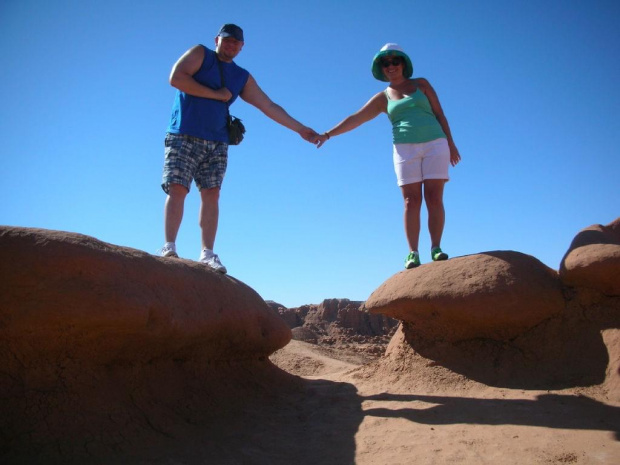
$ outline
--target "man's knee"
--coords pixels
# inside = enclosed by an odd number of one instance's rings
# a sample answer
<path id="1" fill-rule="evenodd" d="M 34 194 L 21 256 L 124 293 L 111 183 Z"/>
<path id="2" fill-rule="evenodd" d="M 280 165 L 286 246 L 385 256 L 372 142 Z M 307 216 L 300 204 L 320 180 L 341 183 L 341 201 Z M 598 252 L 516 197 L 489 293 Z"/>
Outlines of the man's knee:
<path id="1" fill-rule="evenodd" d="M 184 186 L 180 184 L 172 183 L 171 182 L 168 186 L 168 194 L 170 197 L 183 198 L 188 194 L 188 189 Z"/>
<path id="2" fill-rule="evenodd" d="M 220 190 L 219 186 L 214 188 L 203 188 L 200 192 L 203 202 L 217 202 L 219 199 L 220 194 Z"/>

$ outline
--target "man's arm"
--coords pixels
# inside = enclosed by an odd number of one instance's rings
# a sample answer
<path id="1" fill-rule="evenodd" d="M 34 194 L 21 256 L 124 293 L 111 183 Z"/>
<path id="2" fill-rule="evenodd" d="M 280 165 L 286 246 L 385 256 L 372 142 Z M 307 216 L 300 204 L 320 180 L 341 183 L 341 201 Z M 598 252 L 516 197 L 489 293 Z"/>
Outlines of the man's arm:
<path id="1" fill-rule="evenodd" d="M 204 58 L 204 48 L 198 44 L 183 54 L 174 65 L 171 72 L 169 80 L 170 84 L 181 91 L 193 96 L 217 100 L 225 102 L 229 100 L 232 96 L 231 92 L 225 87 L 215 90 L 198 83 L 192 76 L 201 68 Z"/>
<path id="2" fill-rule="evenodd" d="M 315 143 L 316 139 L 318 135 L 315 131 L 296 120 L 287 113 L 282 107 L 271 100 L 258 85 L 255 79 L 250 74 L 248 80 L 240 95 L 243 100 L 257 108 L 267 116 L 276 122 L 298 133 L 301 137 L 310 142 Z"/>

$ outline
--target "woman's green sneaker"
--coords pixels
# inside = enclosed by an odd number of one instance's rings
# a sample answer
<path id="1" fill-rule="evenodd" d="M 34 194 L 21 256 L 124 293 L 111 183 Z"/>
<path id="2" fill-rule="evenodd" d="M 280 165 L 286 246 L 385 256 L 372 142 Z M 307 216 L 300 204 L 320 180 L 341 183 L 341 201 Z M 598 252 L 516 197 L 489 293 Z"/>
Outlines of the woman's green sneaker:
<path id="1" fill-rule="evenodd" d="M 405 261 L 405 268 L 408 269 L 414 268 L 420 266 L 420 261 L 419 254 L 417 251 L 414 251 L 410 252 Z"/>
<path id="2" fill-rule="evenodd" d="M 433 261 L 441 261 L 446 260 L 448 259 L 448 255 L 442 251 L 440 247 L 436 247 L 431 250 L 431 256 Z"/>

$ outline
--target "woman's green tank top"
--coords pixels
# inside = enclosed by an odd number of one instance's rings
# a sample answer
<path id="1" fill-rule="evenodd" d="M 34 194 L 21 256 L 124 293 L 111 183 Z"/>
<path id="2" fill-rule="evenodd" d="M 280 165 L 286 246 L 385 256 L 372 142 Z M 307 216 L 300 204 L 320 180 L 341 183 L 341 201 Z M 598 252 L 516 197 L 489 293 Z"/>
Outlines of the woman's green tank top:
<path id="1" fill-rule="evenodd" d="M 441 138 L 447 138 L 431 109 L 430 103 L 422 91 L 418 88 L 413 94 L 402 99 L 398 100 L 391 100 L 386 89 L 385 93 L 387 100 L 387 108 L 388 116 L 392 124 L 394 144 L 407 143 L 418 143 L 427 142 Z"/>

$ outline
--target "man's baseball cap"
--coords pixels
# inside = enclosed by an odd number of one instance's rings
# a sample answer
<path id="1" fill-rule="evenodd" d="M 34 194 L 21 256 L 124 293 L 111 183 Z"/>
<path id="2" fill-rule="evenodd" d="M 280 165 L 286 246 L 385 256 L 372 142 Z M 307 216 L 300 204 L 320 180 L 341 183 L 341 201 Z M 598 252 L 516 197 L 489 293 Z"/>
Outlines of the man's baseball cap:
<path id="1" fill-rule="evenodd" d="M 224 24 L 221 28 L 218 34 L 219 37 L 232 37 L 240 41 L 244 42 L 243 30 L 239 26 L 232 24 Z"/>

